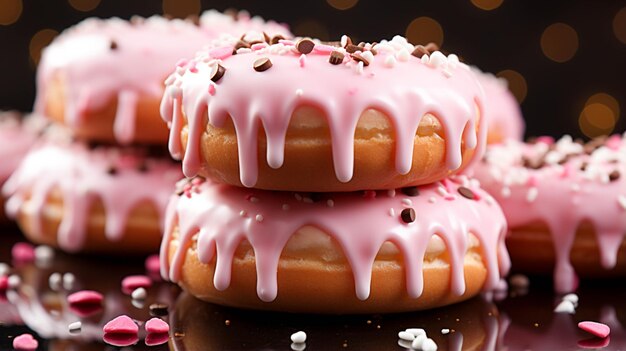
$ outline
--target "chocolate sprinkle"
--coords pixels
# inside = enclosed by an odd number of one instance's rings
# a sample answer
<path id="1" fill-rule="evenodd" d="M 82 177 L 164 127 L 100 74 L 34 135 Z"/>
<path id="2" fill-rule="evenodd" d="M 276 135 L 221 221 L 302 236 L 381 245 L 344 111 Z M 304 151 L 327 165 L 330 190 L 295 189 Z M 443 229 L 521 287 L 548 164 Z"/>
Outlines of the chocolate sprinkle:
<path id="1" fill-rule="evenodd" d="M 400 216 L 403 222 L 407 223 L 411 223 L 415 221 L 416 217 L 416 214 L 414 209 L 412 208 L 406 208 L 404 209 L 403 209 Z"/>
<path id="2" fill-rule="evenodd" d="M 618 180 L 620 177 L 620 172 L 617 170 L 613 170 L 609 175 L 609 180 L 612 182 Z"/>
<path id="3" fill-rule="evenodd" d="M 168 305 L 163 303 L 154 303 L 149 306 L 150 314 L 150 315 L 158 317 L 160 317 L 168 315 Z"/>
<path id="4" fill-rule="evenodd" d="M 234 48 L 235 51 L 241 48 L 250 48 L 250 45 L 246 42 L 242 40 L 239 40 L 236 44 Z"/>
<path id="5" fill-rule="evenodd" d="M 303 38 L 305 39 L 300 39 L 296 44 L 296 49 L 302 54 L 308 54 L 312 52 L 314 48 L 315 44 L 313 41 L 307 38 Z"/>
<path id="6" fill-rule="evenodd" d="M 226 70 L 223 66 L 218 63 L 214 68 L 212 71 L 210 79 L 214 82 L 218 82 L 224 75 Z"/>
<path id="7" fill-rule="evenodd" d="M 275 45 L 273 44 L 278 44 L 280 40 L 286 39 L 285 38 L 285 37 L 281 35 L 276 35 L 270 39 L 270 44 Z"/>
<path id="8" fill-rule="evenodd" d="M 333 51 L 330 55 L 329 59 L 329 63 L 334 64 L 332 65 L 337 65 L 342 63 L 345 56 L 344 54 L 338 51 Z"/>
<path id="9" fill-rule="evenodd" d="M 355 54 L 351 54 L 351 58 L 357 62 L 363 62 L 363 66 L 367 66 L 370 64 L 369 61 L 360 54 L 358 53 L 353 53 Z"/>
<path id="10" fill-rule="evenodd" d="M 411 197 L 417 196 L 419 195 L 419 191 L 418 187 L 414 186 L 412 187 L 406 187 L 401 189 L 402 193 L 408 196 L 413 196 Z"/>
<path id="11" fill-rule="evenodd" d="M 425 55 L 429 55 L 430 53 L 425 47 L 421 45 L 417 45 L 411 54 L 416 57 L 419 58 L 423 57 Z"/>
<path id="12" fill-rule="evenodd" d="M 363 51 L 363 48 L 352 44 L 347 44 L 345 48 L 348 53 L 354 53 L 358 51 Z"/>
<path id="13" fill-rule="evenodd" d="M 471 189 L 462 186 L 458 188 L 458 190 L 459 194 L 468 199 L 473 200 L 475 199 L 475 195 L 473 191 Z"/>
<path id="14" fill-rule="evenodd" d="M 112 40 L 110 43 L 110 49 L 112 50 L 116 50 L 118 49 L 118 45 L 116 41 Z"/>
<path id="15" fill-rule="evenodd" d="M 263 36 L 266 43 L 271 44 L 271 39 L 267 33 L 265 32 L 263 32 Z"/>
<path id="16" fill-rule="evenodd" d="M 271 68 L 273 64 L 272 63 L 270 59 L 266 57 L 264 57 L 256 60 L 253 65 L 254 69 L 258 72 L 262 72 L 267 70 Z"/>

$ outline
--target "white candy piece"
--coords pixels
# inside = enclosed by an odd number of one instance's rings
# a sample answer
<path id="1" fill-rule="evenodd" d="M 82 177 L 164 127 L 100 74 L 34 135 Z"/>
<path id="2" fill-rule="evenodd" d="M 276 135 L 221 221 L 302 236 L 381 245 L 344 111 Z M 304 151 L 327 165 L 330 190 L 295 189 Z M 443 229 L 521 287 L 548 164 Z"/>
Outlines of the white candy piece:
<path id="1" fill-rule="evenodd" d="M 76 279 L 74 275 L 71 273 L 65 273 L 62 278 L 63 284 L 63 288 L 67 290 L 71 290 L 73 287 L 74 283 Z"/>
<path id="2" fill-rule="evenodd" d="M 569 293 L 571 294 L 567 294 L 561 299 L 564 301 L 569 301 L 576 306 L 578 305 L 579 299 L 578 295 L 577 295 L 574 293 Z"/>
<path id="3" fill-rule="evenodd" d="M 141 300 L 145 299 L 147 295 L 147 291 L 142 287 L 140 287 L 132 291 L 131 296 L 132 299 L 137 300 Z"/>
<path id="4" fill-rule="evenodd" d="M 424 343 L 424 341 L 426 341 L 428 339 L 425 333 L 416 336 L 411 345 L 411 347 L 412 349 L 421 350 Z"/>
<path id="5" fill-rule="evenodd" d="M 558 304 L 554 310 L 555 313 L 563 313 L 574 314 L 575 312 L 575 308 L 574 304 L 570 301 L 566 300 L 564 300 L 560 303 Z"/>
<path id="6" fill-rule="evenodd" d="M 0 262 L 0 276 L 4 276 L 8 274 L 10 270 L 10 266 L 7 264 L 3 262 Z"/>
<path id="7" fill-rule="evenodd" d="M 405 331 L 401 331 L 398 333 L 398 337 L 403 340 L 409 341 L 413 341 L 414 340 L 416 336 L 413 334 Z"/>
<path id="8" fill-rule="evenodd" d="M 69 332 L 71 332 L 71 333 L 80 331 L 82 328 L 82 323 L 79 321 L 75 321 L 77 322 L 70 323 L 68 326 Z"/>
<path id="9" fill-rule="evenodd" d="M 34 250 L 35 258 L 37 262 L 41 263 L 45 263 L 51 261 L 54 256 L 54 250 L 50 247 L 46 245 L 38 245 Z"/>
<path id="10" fill-rule="evenodd" d="M 445 335 L 450 333 L 450 329 L 446 328 L 442 328 L 444 329 L 441 329 L 441 334 Z"/>
<path id="11" fill-rule="evenodd" d="M 384 63 L 385 67 L 392 68 L 396 65 L 396 60 L 394 56 L 393 55 L 389 55 L 385 58 Z"/>
<path id="12" fill-rule="evenodd" d="M 437 346 L 433 339 L 427 338 L 423 343 L 421 348 L 422 350 L 423 351 L 436 351 L 438 347 Z"/>
<path id="13" fill-rule="evenodd" d="M 445 55 L 439 51 L 434 51 L 430 56 L 429 64 L 434 67 L 436 68 L 443 65 L 447 62 L 447 59 Z"/>
<path id="14" fill-rule="evenodd" d="M 426 335 L 426 331 L 424 329 L 420 328 L 407 328 L 405 331 L 412 334 L 416 337 L 420 335 Z"/>
<path id="15" fill-rule="evenodd" d="M 293 343 L 297 343 L 300 344 L 305 342 L 307 337 L 306 333 L 303 331 L 299 331 L 297 332 L 292 334 L 290 338 Z"/>
<path id="16" fill-rule="evenodd" d="M 293 351 L 302 351 L 306 349 L 306 344 L 304 343 L 292 343 L 290 346 Z"/>
<path id="17" fill-rule="evenodd" d="M 55 291 L 59 290 L 61 286 L 62 279 L 62 275 L 60 273 L 56 272 L 50 275 L 48 280 L 50 288 Z"/>
<path id="18" fill-rule="evenodd" d="M 8 281 L 7 281 L 9 289 L 14 289 L 18 287 L 21 283 L 21 279 L 18 275 L 14 274 L 8 277 Z"/>

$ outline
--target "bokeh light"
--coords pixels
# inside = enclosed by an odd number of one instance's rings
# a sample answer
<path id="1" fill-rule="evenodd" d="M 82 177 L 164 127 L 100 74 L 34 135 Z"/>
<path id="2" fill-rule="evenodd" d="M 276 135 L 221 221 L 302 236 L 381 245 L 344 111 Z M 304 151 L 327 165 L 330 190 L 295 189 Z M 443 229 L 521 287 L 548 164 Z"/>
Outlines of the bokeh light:
<path id="1" fill-rule="evenodd" d="M 441 25 L 435 19 L 428 17 L 420 17 L 411 21 L 406 30 L 406 37 L 412 44 L 423 44 L 431 42 L 436 43 L 440 47 L 442 46 L 444 38 L 444 33 Z"/>
<path id="2" fill-rule="evenodd" d="M 358 2 L 358 0 L 327 0 L 327 3 L 334 8 L 340 10 L 346 10 L 351 8 L 355 6 Z"/>
<path id="3" fill-rule="evenodd" d="M 526 80 L 523 75 L 514 70 L 508 69 L 497 73 L 496 76 L 506 79 L 508 83 L 508 87 L 519 103 L 522 103 L 526 97 L 528 89 Z"/>
<path id="4" fill-rule="evenodd" d="M 48 45 L 58 34 L 58 32 L 52 29 L 43 29 L 34 34 L 30 41 L 29 47 L 29 51 L 31 60 L 35 65 L 38 64 L 41 54 L 42 49 Z"/>
<path id="5" fill-rule="evenodd" d="M 79 11 L 86 12 L 94 10 L 100 3 L 100 0 L 68 0 L 69 4 L 75 9 Z"/>
<path id="6" fill-rule="evenodd" d="M 626 7 L 620 9 L 614 18 L 613 23 L 613 30 L 615 35 L 622 43 L 626 44 Z"/>
<path id="7" fill-rule="evenodd" d="M 576 54 L 579 46 L 578 35 L 574 28 L 564 23 L 554 23 L 546 28 L 542 34 L 541 37 L 540 43 L 542 51 L 546 57 L 556 62 L 561 63 L 568 61 Z"/>
<path id="8" fill-rule="evenodd" d="M 605 93 L 598 93 L 591 96 L 586 102 L 584 107 L 579 116 L 579 126 L 582 133 L 586 136 L 591 138 L 602 135 L 606 135 L 612 133 L 619 118 L 620 114 L 620 109 L 618 101 L 610 95 Z"/>
<path id="9" fill-rule="evenodd" d="M 0 25 L 10 25 L 16 22 L 20 17 L 23 9 L 23 5 L 21 0 L 0 0 Z"/>
<path id="10" fill-rule="evenodd" d="M 191 15 L 199 15 L 201 8 L 201 4 L 200 0 L 163 0 L 162 4 L 163 14 L 170 15 L 177 18 L 185 18 Z"/>
<path id="11" fill-rule="evenodd" d="M 331 40 L 329 37 L 329 33 L 327 28 L 325 25 L 318 21 L 310 19 L 306 19 L 298 22 L 293 26 L 293 32 L 295 35 L 306 36 L 320 39 L 321 40 Z M 332 38 L 335 39 L 339 40 L 336 38 Z"/>
<path id="12" fill-rule="evenodd" d="M 488 11 L 493 10 L 501 6 L 503 2 L 503 0 L 471 0 L 472 4 L 480 9 Z"/>

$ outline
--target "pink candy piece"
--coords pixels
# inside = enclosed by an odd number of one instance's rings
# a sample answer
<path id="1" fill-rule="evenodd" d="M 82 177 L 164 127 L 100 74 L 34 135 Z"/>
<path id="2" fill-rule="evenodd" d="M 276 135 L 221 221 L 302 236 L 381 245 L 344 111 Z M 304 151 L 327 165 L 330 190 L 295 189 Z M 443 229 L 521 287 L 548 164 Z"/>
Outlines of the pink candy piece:
<path id="1" fill-rule="evenodd" d="M 169 334 L 165 333 L 156 333 L 154 334 L 150 334 L 146 335 L 145 340 L 145 344 L 148 346 L 154 346 L 163 344 L 169 341 Z"/>
<path id="2" fill-rule="evenodd" d="M 158 318 L 152 318 L 145 323 L 145 328 L 147 332 L 152 334 L 161 333 L 165 333 L 169 332 L 169 325 L 164 321 Z"/>
<path id="3" fill-rule="evenodd" d="M 16 350 L 23 351 L 27 351 L 36 350 L 38 346 L 38 341 L 30 334 L 21 334 L 13 339 L 13 348 Z"/>
<path id="4" fill-rule="evenodd" d="M 145 268 L 147 272 L 152 273 L 159 273 L 160 271 L 160 260 L 158 255 L 157 254 L 153 254 L 146 258 L 145 264 Z"/>
<path id="5" fill-rule="evenodd" d="M 103 302 L 103 297 L 101 293 L 95 291 L 87 290 L 83 290 L 70 294 L 67 298 L 67 300 L 70 305 L 99 305 Z"/>
<path id="6" fill-rule="evenodd" d="M 122 288 L 123 292 L 128 294 L 136 289 L 141 287 L 143 288 L 147 288 L 151 286 L 152 282 L 150 278 L 144 275 L 134 275 L 125 277 L 122 281 Z"/>
<path id="7" fill-rule="evenodd" d="M 590 321 L 583 321 L 578 324 L 579 328 L 595 336 L 601 338 L 606 338 L 610 333 L 610 328 L 608 325 L 601 323 Z"/>
<path id="8" fill-rule="evenodd" d="M 555 141 L 553 137 L 547 136 L 541 136 L 537 138 L 536 141 L 539 142 L 549 145 L 551 145 L 555 143 Z"/>
<path id="9" fill-rule="evenodd" d="M 123 347 L 130 346 L 136 344 L 139 340 L 138 335 L 134 334 L 114 334 L 110 333 L 103 336 L 103 341 L 108 344 L 119 347 Z"/>
<path id="10" fill-rule="evenodd" d="M 117 317 L 105 324 L 103 330 L 105 334 L 138 334 L 138 327 L 136 323 L 132 319 L 126 315 L 122 315 Z"/>
<path id="11" fill-rule="evenodd" d="M 24 242 L 17 242 L 12 248 L 11 252 L 13 260 L 21 262 L 32 262 L 35 258 L 34 248 L 31 244 Z"/>
<path id="12" fill-rule="evenodd" d="M 3 275 L 1 276 L 0 277 L 0 291 L 4 291 L 8 289 L 8 277 Z"/>

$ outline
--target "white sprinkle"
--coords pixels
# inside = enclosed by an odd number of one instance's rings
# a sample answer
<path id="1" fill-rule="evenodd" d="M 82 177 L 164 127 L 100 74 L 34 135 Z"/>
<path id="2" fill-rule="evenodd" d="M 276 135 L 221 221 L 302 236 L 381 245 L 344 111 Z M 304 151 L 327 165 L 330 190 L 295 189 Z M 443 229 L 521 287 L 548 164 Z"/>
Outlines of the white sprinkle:
<path id="1" fill-rule="evenodd" d="M 625 195 L 621 195 L 619 196 L 618 197 L 618 202 L 622 209 L 626 211 L 626 197 Z"/>
<path id="2" fill-rule="evenodd" d="M 249 201 L 252 203 L 258 203 L 259 201 L 260 200 L 256 197 L 253 196 L 249 198 Z"/>
<path id="3" fill-rule="evenodd" d="M 298 95 L 299 97 L 303 95 L 303 90 L 301 89 L 296 89 L 295 93 L 297 97 Z"/>
<path id="4" fill-rule="evenodd" d="M 290 205 L 286 204 L 283 204 L 282 206 L 282 210 L 286 211 L 290 209 Z"/>
<path id="5" fill-rule="evenodd" d="M 21 279 L 18 275 L 14 274 L 8 277 L 8 282 L 7 280 L 8 286 L 9 288 L 14 289 L 18 287 L 21 283 Z"/>
<path id="6" fill-rule="evenodd" d="M 300 67 L 305 67 L 306 63 L 306 56 L 307 55 L 304 54 L 300 55 L 300 56 L 298 60 Z"/>
<path id="7" fill-rule="evenodd" d="M 526 193 L 526 198 L 527 202 L 531 203 L 535 201 L 538 195 L 538 189 L 535 187 L 531 187 L 530 189 L 529 187 L 527 194 Z"/>
<path id="8" fill-rule="evenodd" d="M 511 285 L 512 286 L 518 288 L 527 288 L 529 285 L 529 281 L 528 277 L 522 274 L 515 274 L 510 277 L 509 281 Z"/>
<path id="9" fill-rule="evenodd" d="M 421 62 L 424 64 L 429 64 L 430 60 L 430 59 L 429 55 L 426 55 L 426 54 L 421 57 Z"/>
<path id="10" fill-rule="evenodd" d="M 79 332 L 82 328 L 82 323 L 79 321 L 75 321 L 77 322 L 70 323 L 68 326 L 69 332 L 72 333 Z"/>
<path id="11" fill-rule="evenodd" d="M 364 62 L 360 61 L 355 65 L 355 69 L 356 73 L 361 74 L 363 73 Z"/>
<path id="12" fill-rule="evenodd" d="M 432 204 L 436 203 L 436 198 L 432 196 L 431 197 L 430 196 L 428 200 L 429 202 L 430 203 L 434 203 Z"/>
<path id="13" fill-rule="evenodd" d="M 37 261 L 41 263 L 45 263 L 50 261 L 54 256 L 54 250 L 50 247 L 46 245 L 40 245 L 35 248 L 34 252 L 36 260 Z"/>
<path id="14" fill-rule="evenodd" d="M 404 62 L 408 61 L 411 55 L 410 54 L 405 48 L 403 48 L 395 54 L 398 61 Z"/>
<path id="15" fill-rule="evenodd" d="M 505 198 L 509 198 L 511 196 L 511 192 L 510 188 L 505 186 L 505 187 L 502 188 L 501 193 L 502 197 Z"/>
<path id="16" fill-rule="evenodd" d="M 398 339 L 398 340 L 397 344 L 402 348 L 407 349 L 411 349 L 411 342 L 406 340 Z"/>
<path id="17" fill-rule="evenodd" d="M 305 332 L 303 331 L 299 331 L 297 332 L 292 334 L 291 337 L 291 341 L 294 343 L 304 343 L 306 340 L 307 336 Z"/>
<path id="18" fill-rule="evenodd" d="M 364 51 L 363 53 L 362 51 L 361 57 L 362 57 L 366 60 L 367 60 L 369 64 L 371 64 L 373 63 L 375 59 L 374 56 L 371 51 Z"/>
<path id="19" fill-rule="evenodd" d="M 145 299 L 147 295 L 147 291 L 142 287 L 140 287 L 132 291 L 131 296 L 132 299 L 137 300 L 143 300 Z"/>
<path id="20" fill-rule="evenodd" d="M 389 55 L 385 58 L 384 63 L 385 67 L 392 68 L 396 65 L 396 60 L 394 56 L 393 55 Z"/>
<path id="21" fill-rule="evenodd" d="M 398 336 L 401 340 L 412 341 L 417 337 L 413 334 L 405 331 L 400 331 L 398 334 Z"/>
<path id="22" fill-rule="evenodd" d="M 61 286 L 62 277 L 60 273 L 56 272 L 50 275 L 48 280 L 50 288 L 55 291 L 59 290 Z"/>
<path id="23" fill-rule="evenodd" d="M 442 196 L 446 196 L 447 194 L 447 192 L 445 188 L 441 186 L 440 185 L 437 189 L 438 194 Z"/>
<path id="24" fill-rule="evenodd" d="M 446 56 L 442 53 L 439 51 L 434 51 L 430 56 L 430 60 L 429 62 L 431 66 L 436 68 L 445 64 L 447 60 Z"/>
<path id="25" fill-rule="evenodd" d="M 427 338 L 422 344 L 422 348 L 421 346 L 422 351 L 436 351 L 438 347 L 437 346 L 437 345 L 432 338 Z"/>
<path id="26" fill-rule="evenodd" d="M 446 78 L 450 78 L 452 75 L 452 74 L 449 70 L 445 69 L 441 71 L 443 72 L 442 73 Z"/>
<path id="27" fill-rule="evenodd" d="M 328 199 L 326 203 L 327 203 L 327 206 L 332 208 L 333 206 L 334 208 L 334 200 L 330 199 Z"/>
<path id="28" fill-rule="evenodd" d="M 394 196 L 395 198 L 396 193 L 395 189 L 392 189 L 387 191 L 388 196 L 393 198 Z"/>
<path id="29" fill-rule="evenodd" d="M 67 290 L 71 290 L 74 284 L 75 280 L 75 276 L 71 273 L 65 273 L 62 278 L 63 284 L 63 288 Z"/>
<path id="30" fill-rule="evenodd" d="M 567 294 L 561 299 L 564 301 L 570 301 L 574 306 L 578 305 L 579 299 L 578 295 L 577 295 L 573 293 L 569 293 L 571 294 Z"/>
<path id="31" fill-rule="evenodd" d="M 240 48 L 236 50 L 237 54 L 245 54 L 250 53 L 253 51 L 249 48 Z"/>
<path id="32" fill-rule="evenodd" d="M 143 309 L 145 306 L 145 300 L 139 299 L 131 299 L 131 303 L 135 308 L 139 309 Z"/>
<path id="33" fill-rule="evenodd" d="M 391 217 L 395 217 L 395 210 L 392 208 L 390 208 L 388 212 L 389 216 Z"/>
<path id="34" fill-rule="evenodd" d="M 245 217 L 247 214 L 248 213 L 244 210 L 241 210 L 239 213 L 239 214 L 241 217 Z"/>
<path id="35" fill-rule="evenodd" d="M 306 349 L 306 343 L 292 343 L 290 346 L 293 351 L 302 351 Z"/>
<path id="36" fill-rule="evenodd" d="M 424 334 L 420 334 L 416 336 L 411 345 L 411 347 L 412 349 L 421 350 L 424 343 L 424 341 L 428 339 L 425 333 Z"/>
<path id="37" fill-rule="evenodd" d="M 563 300 L 558 304 L 554 310 L 555 313 L 563 313 L 574 314 L 575 312 L 575 307 L 573 303 L 572 302 L 567 300 Z"/>
<path id="38" fill-rule="evenodd" d="M 265 219 L 264 218 L 261 214 L 257 214 L 255 217 L 255 219 L 257 222 L 261 222 Z"/>
<path id="39" fill-rule="evenodd" d="M 416 337 L 420 335 L 422 335 L 426 336 L 426 332 L 424 329 L 420 328 L 407 328 L 405 331 L 412 334 Z"/>
<path id="40" fill-rule="evenodd" d="M 345 47 L 347 44 L 348 40 L 348 36 L 346 35 L 342 35 L 340 43 L 341 43 L 341 47 Z"/>
<path id="41" fill-rule="evenodd" d="M 405 199 L 407 198 L 403 199 L 402 200 L 402 204 L 405 206 L 412 206 L 413 204 L 411 199 Z"/>
<path id="42" fill-rule="evenodd" d="M 3 262 L 0 262 L 0 276 L 4 276 L 8 274 L 10 270 L 10 266 L 7 264 Z"/>
<path id="43" fill-rule="evenodd" d="M 446 328 L 442 328 L 444 329 L 441 329 L 441 334 L 445 335 L 450 333 L 450 329 Z"/>
<path id="44" fill-rule="evenodd" d="M 448 59 L 448 63 L 451 68 L 456 68 L 456 67 L 460 61 L 459 60 L 458 56 L 455 54 L 449 54 L 447 58 Z"/>

